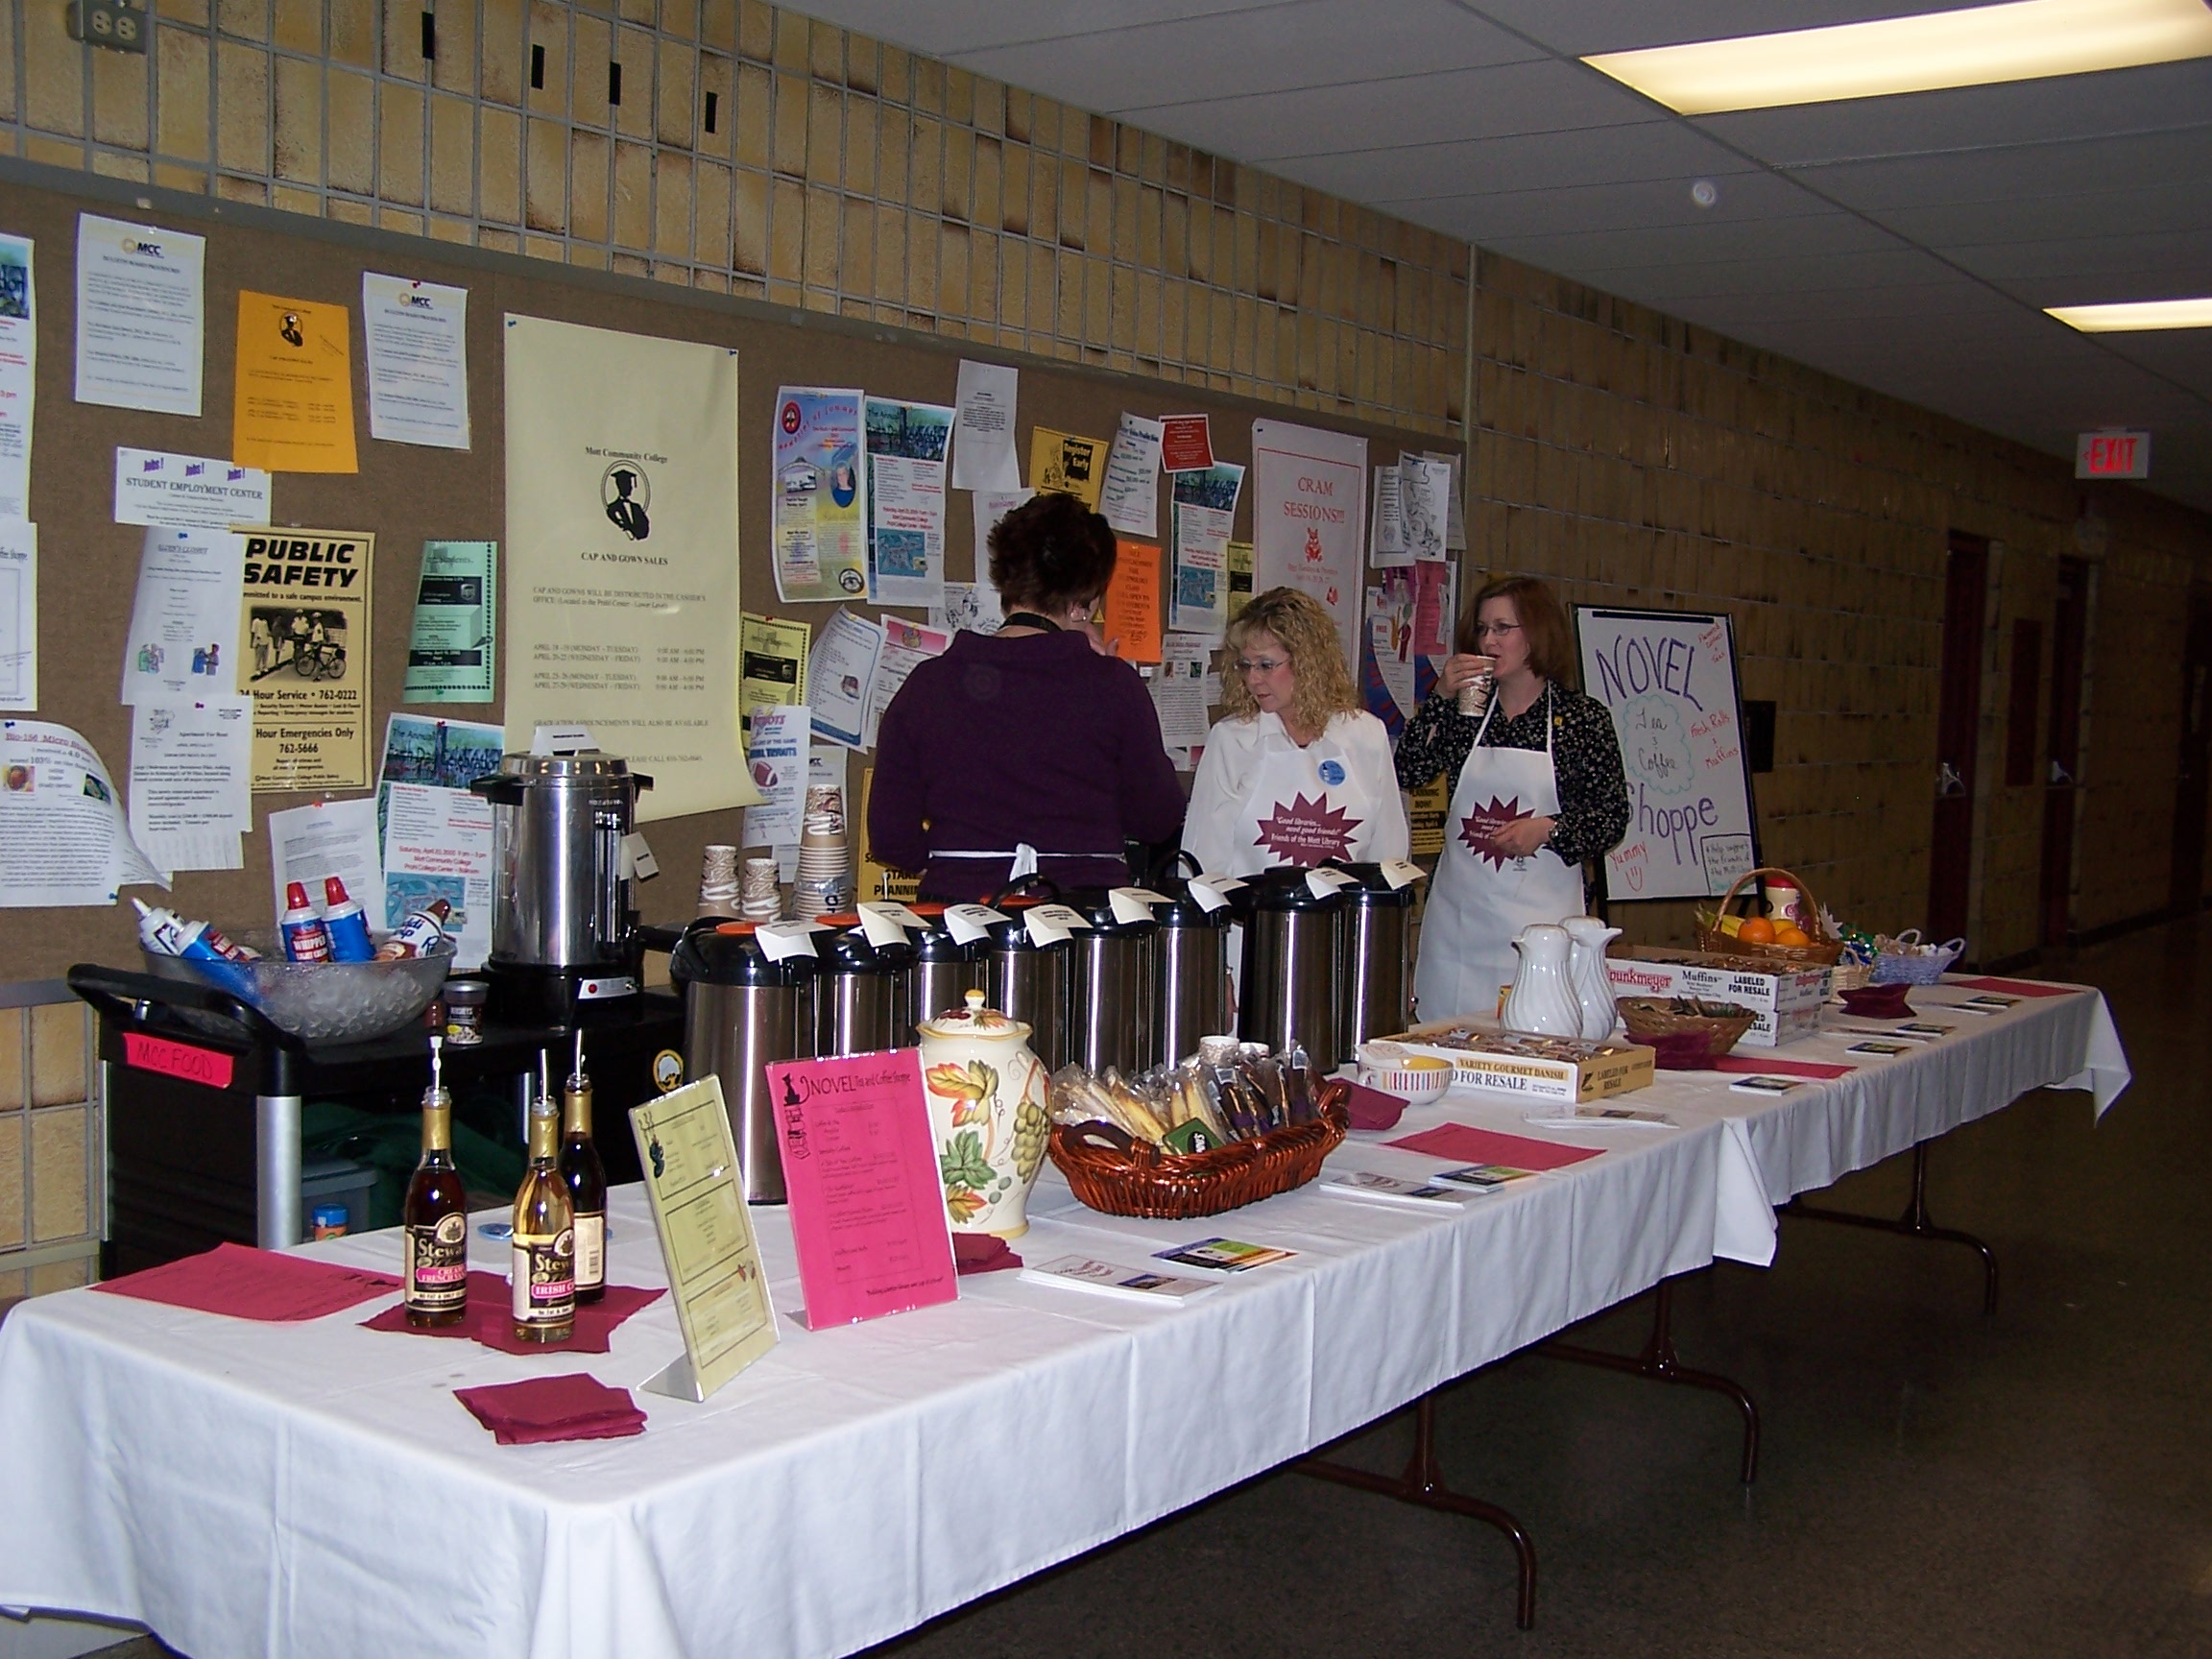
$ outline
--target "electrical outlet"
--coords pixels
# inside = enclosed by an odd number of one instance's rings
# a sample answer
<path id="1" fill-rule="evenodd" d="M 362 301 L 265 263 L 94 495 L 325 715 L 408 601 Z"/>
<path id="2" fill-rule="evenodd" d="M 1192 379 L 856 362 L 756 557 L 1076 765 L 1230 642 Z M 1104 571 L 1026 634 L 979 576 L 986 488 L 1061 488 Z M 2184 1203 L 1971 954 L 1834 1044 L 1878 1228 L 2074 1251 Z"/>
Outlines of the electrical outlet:
<path id="1" fill-rule="evenodd" d="M 67 28 L 70 37 L 110 49 L 142 55 L 147 51 L 148 14 L 142 8 L 126 5 L 120 0 L 70 0 L 67 9 Z"/>

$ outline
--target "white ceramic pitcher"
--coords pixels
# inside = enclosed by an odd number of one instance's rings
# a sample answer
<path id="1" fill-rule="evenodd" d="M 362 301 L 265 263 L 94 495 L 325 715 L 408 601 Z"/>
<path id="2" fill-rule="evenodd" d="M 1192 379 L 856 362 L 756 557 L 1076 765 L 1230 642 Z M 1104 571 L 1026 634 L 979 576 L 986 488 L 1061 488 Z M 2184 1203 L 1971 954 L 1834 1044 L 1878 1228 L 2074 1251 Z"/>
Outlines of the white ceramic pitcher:
<path id="1" fill-rule="evenodd" d="M 1519 969 L 1503 1008 L 1503 1024 L 1508 1031 L 1573 1038 L 1582 1034 L 1583 1011 L 1570 977 L 1572 939 L 1565 927 L 1551 924 L 1535 924 L 1525 928 L 1513 944 L 1520 954 Z"/>
<path id="2" fill-rule="evenodd" d="M 1606 946 L 1623 931 L 1591 915 L 1566 919 L 1562 925 L 1572 940 L 1570 975 L 1582 1015 L 1580 1034 L 1586 1040 L 1600 1041 L 1612 1035 L 1619 1022 L 1615 993 L 1605 966 Z"/>

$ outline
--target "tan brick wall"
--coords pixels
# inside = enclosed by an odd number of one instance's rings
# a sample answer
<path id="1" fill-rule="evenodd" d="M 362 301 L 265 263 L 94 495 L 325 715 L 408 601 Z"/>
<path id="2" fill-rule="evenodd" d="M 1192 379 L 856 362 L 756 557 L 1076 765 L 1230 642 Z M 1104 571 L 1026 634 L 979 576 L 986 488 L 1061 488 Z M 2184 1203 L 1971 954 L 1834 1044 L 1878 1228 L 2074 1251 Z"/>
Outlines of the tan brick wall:
<path id="1" fill-rule="evenodd" d="M 85 1005 L 73 999 L 28 1008 L 0 1007 L 0 1299 L 83 1281 L 96 1248 L 104 1173 L 91 1089 L 90 1021 Z"/>

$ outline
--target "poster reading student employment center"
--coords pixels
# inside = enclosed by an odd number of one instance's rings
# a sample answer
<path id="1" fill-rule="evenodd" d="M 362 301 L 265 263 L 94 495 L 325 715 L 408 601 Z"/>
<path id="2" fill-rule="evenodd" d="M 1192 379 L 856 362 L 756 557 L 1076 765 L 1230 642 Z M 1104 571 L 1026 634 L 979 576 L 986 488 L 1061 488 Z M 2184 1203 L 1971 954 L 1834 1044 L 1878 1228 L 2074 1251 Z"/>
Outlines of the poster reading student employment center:
<path id="1" fill-rule="evenodd" d="M 359 788 L 369 783 L 369 686 L 374 536 L 371 533 L 287 529 L 245 533 L 236 661 L 240 687 L 253 696 L 252 787 L 254 791 Z"/>
<path id="2" fill-rule="evenodd" d="M 508 609 L 505 647 L 506 728 L 519 733 L 545 725 L 582 725 L 599 747 L 655 781 L 637 814 L 648 820 L 754 804 L 758 800 L 741 762 L 738 721 L 738 364 L 735 350 L 512 315 L 505 318 L 506 479 Z"/>

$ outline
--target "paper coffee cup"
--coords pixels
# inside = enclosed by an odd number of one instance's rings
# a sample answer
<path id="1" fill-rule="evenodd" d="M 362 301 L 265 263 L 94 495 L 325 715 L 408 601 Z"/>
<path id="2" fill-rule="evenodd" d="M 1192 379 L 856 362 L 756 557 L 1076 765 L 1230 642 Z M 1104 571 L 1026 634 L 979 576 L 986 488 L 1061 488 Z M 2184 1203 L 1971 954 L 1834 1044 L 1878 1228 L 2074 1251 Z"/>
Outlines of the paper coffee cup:
<path id="1" fill-rule="evenodd" d="M 1472 718 L 1479 717 L 1487 709 L 1495 685 L 1494 662 L 1489 657 L 1479 657 L 1475 660 L 1482 665 L 1475 676 L 1457 691 L 1457 709 L 1461 715 Z"/>

